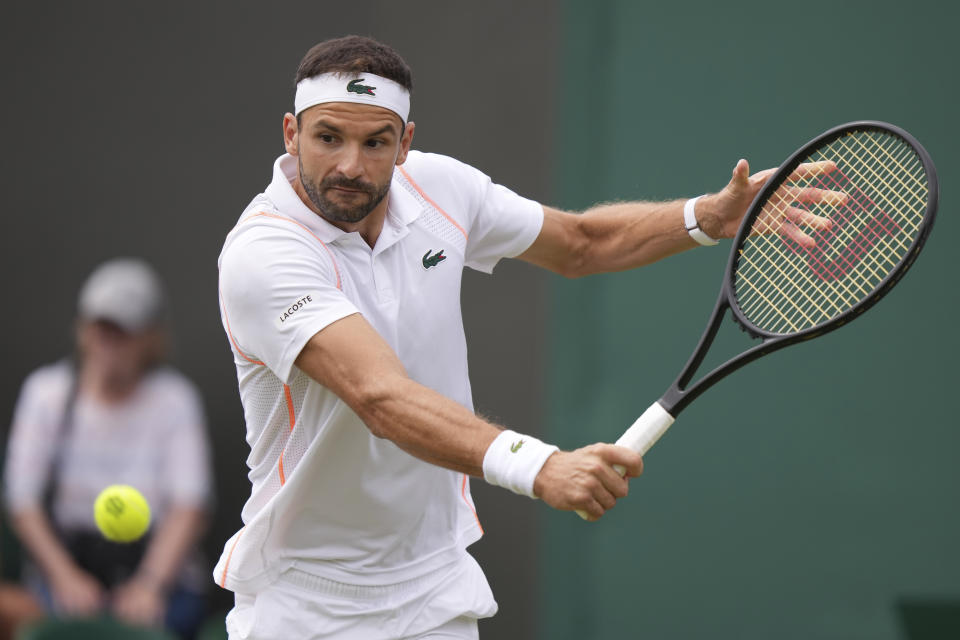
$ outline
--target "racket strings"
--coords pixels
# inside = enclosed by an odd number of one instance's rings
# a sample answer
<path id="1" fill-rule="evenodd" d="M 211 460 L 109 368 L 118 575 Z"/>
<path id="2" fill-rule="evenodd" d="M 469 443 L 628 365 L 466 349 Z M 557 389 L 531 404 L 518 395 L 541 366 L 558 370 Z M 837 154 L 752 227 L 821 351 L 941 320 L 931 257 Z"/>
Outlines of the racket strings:
<path id="1" fill-rule="evenodd" d="M 831 292 L 836 296 L 851 298 L 854 303 L 860 295 L 865 295 L 870 291 L 866 289 L 855 280 L 853 285 L 859 285 L 855 289 L 848 286 L 841 288 L 835 287 L 831 287 Z M 848 246 L 854 251 L 858 250 L 862 253 L 865 248 L 863 241 L 851 237 L 850 232 L 843 234 L 843 240 L 849 242 Z M 789 205 L 791 198 L 786 198 L 786 190 L 780 190 L 777 194 L 777 198 L 772 199 L 779 208 L 783 208 L 784 204 Z M 834 179 L 826 184 L 822 181 L 812 183 L 818 186 L 837 187 L 846 191 L 853 191 L 845 185 L 843 185 Z M 798 305 L 794 299 L 794 306 L 798 308 L 803 321 L 809 323 L 813 320 L 810 315 L 804 312 L 804 306 Z M 781 318 L 785 318 L 788 327 L 793 331 L 801 327 L 797 324 L 790 321 L 789 316 L 783 313 L 780 313 Z M 873 203 L 865 203 L 863 199 L 860 195 L 855 193 L 854 197 L 859 203 L 861 207 L 868 206 Z M 781 280 L 788 276 L 783 268 L 778 268 L 778 279 Z M 812 299 L 810 295 L 802 295 L 802 302 L 809 304 Z M 783 294 L 783 289 L 781 282 L 773 281 L 774 286 Z M 769 304 L 770 300 L 770 296 L 760 296 L 757 299 Z M 823 233 L 817 233 L 819 243 L 823 245 L 825 238 Z M 841 311 L 845 305 L 832 304 L 836 311 Z M 876 269 L 869 269 L 874 277 L 880 276 Z M 817 305 L 821 314 L 827 314 L 822 305 Z M 845 268 L 850 264 L 851 260 L 845 259 L 846 265 L 841 264 L 840 266 Z M 811 278 L 805 275 L 804 279 L 807 283 L 811 282 Z M 761 224 L 769 225 L 766 221 L 761 219 Z M 862 178 L 864 171 L 857 171 Z M 758 290 L 757 286 L 751 286 L 752 290 Z M 775 306 L 772 309 L 773 312 L 779 311 Z M 796 266 L 796 260 L 792 260 L 793 266 Z M 771 309 L 767 309 L 767 315 L 770 315 Z M 844 293 L 852 294 L 848 296 L 843 296 Z M 824 157 L 822 151 L 819 157 Z M 821 269 L 824 268 L 821 261 Z M 756 262 L 752 266 L 757 267 Z M 752 285 L 748 278 L 748 284 Z M 850 147 L 846 146 L 848 152 Z M 886 185 L 889 186 L 889 180 Z M 770 229 L 764 229 L 766 232 Z"/>
<path id="2" fill-rule="evenodd" d="M 787 266 L 771 259 L 770 264 L 777 272 L 777 276 L 772 279 L 758 262 L 750 260 L 749 255 L 742 258 L 759 273 L 763 274 L 766 281 L 775 288 L 782 299 L 787 300 L 800 315 L 807 325 L 816 324 L 815 320 L 805 313 L 805 309 L 812 304 L 822 317 L 831 317 L 856 301 L 856 297 L 847 288 L 842 289 L 830 286 L 830 296 L 815 298 L 806 289 L 816 286 L 810 275 L 799 267 L 798 260 L 787 260 Z M 802 327 L 790 321 L 791 316 L 782 311 L 780 306 L 771 303 L 770 297 L 761 294 L 763 289 L 753 284 L 744 272 L 744 283 L 758 295 L 751 304 L 747 304 L 745 310 L 750 318 L 759 305 L 769 305 L 753 320 L 765 322 L 774 314 L 779 316 L 790 330 L 797 331 Z M 801 277 L 808 287 L 795 290 L 804 300 L 799 300 L 787 293 L 782 285 L 795 277 Z M 772 209 L 782 211 L 793 202 L 792 198 L 786 198 L 783 189 L 774 193 L 776 202 Z M 779 224 L 775 227 L 762 218 L 757 226 L 764 233 L 781 230 Z M 771 257 L 759 246 L 759 252 L 765 259 Z M 768 206 L 767 215 L 771 213 Z M 817 241 L 823 241 L 822 237 Z"/>
<path id="3" fill-rule="evenodd" d="M 759 219 L 755 225 L 756 230 L 766 233 L 781 231 L 785 212 L 793 204 L 793 200 L 782 187 L 773 196 L 765 212 L 767 217 Z M 823 244 L 827 240 L 820 231 L 812 230 L 817 236 L 816 241 Z M 842 297 L 848 290 L 831 287 L 833 293 L 838 297 Z M 813 284 L 811 277 L 803 271 L 798 271 L 799 275 L 809 284 Z M 857 295 L 851 295 L 847 298 L 851 301 L 856 301 Z M 769 224 L 768 219 L 773 219 L 777 221 L 776 225 Z M 794 274 L 787 275 L 783 269 L 778 270 L 788 278 Z M 797 263 L 791 260 L 791 266 L 796 267 Z M 833 306 L 835 310 L 839 308 L 835 303 Z M 828 303 L 833 301 L 829 298 Z"/>
<path id="4" fill-rule="evenodd" d="M 792 321 L 790 316 L 782 311 L 780 307 L 770 305 L 771 300 L 769 296 L 762 296 L 756 299 L 753 306 L 761 303 L 769 305 L 763 314 L 757 318 L 761 321 L 769 321 L 772 314 L 776 314 L 788 330 L 794 331 L 817 323 L 818 317 L 829 318 L 849 307 L 862 297 L 868 294 L 873 287 L 864 285 L 863 280 L 855 277 L 846 282 L 841 279 L 822 275 L 848 270 L 852 262 L 848 256 L 842 255 L 829 266 L 825 264 L 830 262 L 829 258 L 820 257 L 815 265 L 811 261 L 810 266 L 815 266 L 821 273 L 822 284 L 837 280 L 840 286 L 827 286 L 825 291 L 831 295 L 822 298 L 830 305 L 820 303 L 804 289 L 799 290 L 801 297 L 790 297 L 795 291 L 786 291 L 782 284 L 783 279 L 791 277 L 783 268 L 778 267 L 776 279 L 767 278 L 768 284 L 774 285 L 780 294 L 791 302 L 793 311 L 801 317 L 796 321 Z M 874 229 L 870 233 L 858 238 L 852 236 L 849 232 L 840 234 L 840 243 L 847 242 L 848 253 L 855 254 L 854 260 L 860 260 L 873 243 L 873 239 L 880 233 Z M 867 268 L 864 272 L 867 277 L 867 285 L 872 284 L 869 280 L 879 281 L 883 276 L 868 262 L 864 262 Z M 807 286 L 813 281 L 805 271 L 799 270 Z M 759 290 L 748 278 L 746 282 L 753 292 Z M 811 304 L 815 306 L 819 316 L 815 313 L 807 313 Z M 819 244 L 824 245 L 823 233 L 817 233 Z M 791 260 L 791 266 L 796 268 L 798 264 L 796 260 Z M 827 186 L 844 188 L 844 185 L 832 184 Z M 752 267 L 758 268 L 757 263 L 752 261 Z M 871 240 L 865 244 L 864 238 Z M 748 308 L 747 312 L 752 312 L 752 308 Z"/>
<path id="5" fill-rule="evenodd" d="M 926 209 L 928 185 L 922 162 L 911 146 L 893 134 L 871 130 L 853 131 L 814 151 L 769 197 L 741 245 L 734 280 L 737 303 L 746 318 L 765 331 L 778 334 L 795 332 L 821 324 L 843 313 L 872 293 L 905 256 L 917 237 Z"/>

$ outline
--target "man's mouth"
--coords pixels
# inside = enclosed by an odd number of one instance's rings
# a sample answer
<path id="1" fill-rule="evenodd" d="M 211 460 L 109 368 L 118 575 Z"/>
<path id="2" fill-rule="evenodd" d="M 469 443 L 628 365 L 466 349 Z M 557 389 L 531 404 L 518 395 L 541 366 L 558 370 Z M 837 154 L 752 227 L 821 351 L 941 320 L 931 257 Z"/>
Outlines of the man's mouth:
<path id="1" fill-rule="evenodd" d="M 364 194 L 367 192 L 363 189 L 340 186 L 333 186 L 328 188 L 330 190 L 338 193 L 351 195 Z"/>

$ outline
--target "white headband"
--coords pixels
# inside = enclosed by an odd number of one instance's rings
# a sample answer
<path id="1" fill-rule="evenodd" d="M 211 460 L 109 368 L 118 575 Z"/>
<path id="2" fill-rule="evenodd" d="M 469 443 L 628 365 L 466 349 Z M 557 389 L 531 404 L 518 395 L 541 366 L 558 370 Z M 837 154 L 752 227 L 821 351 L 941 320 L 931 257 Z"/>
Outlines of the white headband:
<path id="1" fill-rule="evenodd" d="M 402 85 L 383 77 L 367 73 L 359 74 L 327 73 L 302 80 L 297 85 L 295 100 L 295 115 L 298 115 L 306 109 L 321 103 L 336 102 L 346 102 L 379 106 L 395 112 L 406 124 L 410 108 L 410 94 Z"/>

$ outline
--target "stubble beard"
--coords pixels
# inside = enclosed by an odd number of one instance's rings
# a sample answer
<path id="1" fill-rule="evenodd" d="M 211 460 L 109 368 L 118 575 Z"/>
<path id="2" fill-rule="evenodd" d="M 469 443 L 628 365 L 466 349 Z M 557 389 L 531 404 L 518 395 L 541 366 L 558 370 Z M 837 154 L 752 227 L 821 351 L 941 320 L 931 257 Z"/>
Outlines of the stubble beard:
<path id="1" fill-rule="evenodd" d="M 299 178 L 305 192 L 311 202 L 325 219 L 331 222 L 354 223 L 360 222 L 372 212 L 383 200 L 389 191 L 390 181 L 381 186 L 360 180 L 354 180 L 339 176 L 330 176 L 324 179 L 318 184 L 309 180 L 305 174 L 301 158 L 299 162 Z M 365 202 L 352 206 L 344 206 L 333 201 L 324 195 L 328 189 L 336 187 L 346 188 L 363 192 L 367 197 Z"/>

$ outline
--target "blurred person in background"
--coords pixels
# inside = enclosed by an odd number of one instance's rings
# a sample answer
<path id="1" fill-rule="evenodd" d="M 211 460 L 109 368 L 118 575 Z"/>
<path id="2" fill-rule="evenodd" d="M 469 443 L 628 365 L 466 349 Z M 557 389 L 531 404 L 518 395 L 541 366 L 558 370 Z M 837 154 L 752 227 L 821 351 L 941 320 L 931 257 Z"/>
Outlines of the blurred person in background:
<path id="1" fill-rule="evenodd" d="M 12 525 L 35 564 L 27 568 L 24 578 L 51 615 L 81 617 L 109 614 L 125 622 L 145 626 L 164 626 L 185 638 L 193 637 L 204 616 L 206 569 L 196 546 L 206 524 L 211 491 L 211 473 L 205 420 L 200 393 L 187 378 L 163 362 L 166 351 L 165 303 L 161 282 L 151 267 L 138 259 L 120 258 L 103 263 L 89 276 L 79 295 L 75 356 L 40 368 L 26 377 L 15 409 L 5 468 L 5 496 Z M 146 536 L 134 544 L 108 542 L 96 529 L 92 507 L 99 492 L 110 484 L 129 484 L 143 493 L 152 508 L 152 524 Z"/>

